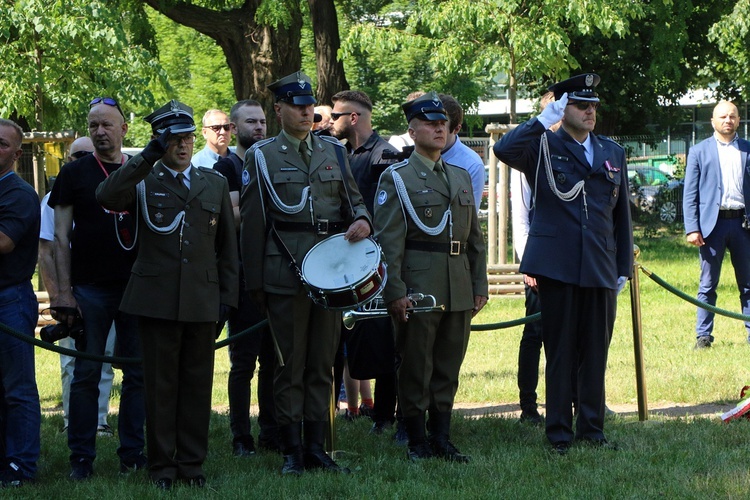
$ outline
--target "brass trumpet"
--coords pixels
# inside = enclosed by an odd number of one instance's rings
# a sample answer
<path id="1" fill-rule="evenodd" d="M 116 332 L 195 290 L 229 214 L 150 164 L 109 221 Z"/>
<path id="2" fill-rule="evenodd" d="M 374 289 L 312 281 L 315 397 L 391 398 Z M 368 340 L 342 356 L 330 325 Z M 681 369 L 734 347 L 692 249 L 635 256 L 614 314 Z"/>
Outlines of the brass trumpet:
<path id="1" fill-rule="evenodd" d="M 356 310 L 345 311 L 342 316 L 343 323 L 346 329 L 352 330 L 357 321 L 361 320 L 379 318 L 388 316 L 388 312 L 381 295 L 379 294 L 372 300 L 362 305 Z M 414 293 L 406 295 L 412 303 L 413 307 L 407 309 L 408 313 L 417 313 L 443 311 L 445 310 L 445 305 L 436 305 L 436 298 L 432 295 L 428 295 L 420 293 Z M 417 303 L 425 300 L 429 301 L 431 305 L 417 306 Z"/>

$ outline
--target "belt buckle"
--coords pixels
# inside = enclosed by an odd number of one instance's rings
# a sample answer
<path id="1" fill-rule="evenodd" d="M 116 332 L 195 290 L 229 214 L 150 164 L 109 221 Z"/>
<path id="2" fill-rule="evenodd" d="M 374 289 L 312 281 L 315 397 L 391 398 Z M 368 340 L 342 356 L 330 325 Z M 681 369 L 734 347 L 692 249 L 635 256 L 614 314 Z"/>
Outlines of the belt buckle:
<path id="1" fill-rule="evenodd" d="M 327 235 L 329 232 L 329 220 L 327 219 L 318 219 L 316 223 L 316 231 L 318 235 Z"/>
<path id="2" fill-rule="evenodd" d="M 459 255 L 460 253 L 461 246 L 461 242 L 459 241 L 451 241 L 450 244 L 450 255 L 452 256 Z"/>

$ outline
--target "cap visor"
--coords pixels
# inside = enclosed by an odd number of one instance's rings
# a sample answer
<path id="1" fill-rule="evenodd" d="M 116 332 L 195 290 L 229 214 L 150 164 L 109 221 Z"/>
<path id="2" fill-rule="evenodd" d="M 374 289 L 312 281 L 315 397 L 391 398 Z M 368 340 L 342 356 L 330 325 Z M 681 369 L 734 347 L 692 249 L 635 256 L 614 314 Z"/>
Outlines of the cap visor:
<path id="1" fill-rule="evenodd" d="M 441 113 L 436 113 L 432 112 L 434 113 L 424 113 L 423 115 L 427 121 L 437 121 L 439 120 L 448 121 L 448 120 L 445 114 Z"/>
<path id="2" fill-rule="evenodd" d="M 575 92 L 571 93 L 569 93 L 568 96 L 569 100 L 579 101 L 592 102 L 600 102 L 600 99 L 598 97 L 584 96 L 580 96 Z"/>
<path id="3" fill-rule="evenodd" d="M 163 134 L 168 128 L 172 134 L 176 134 L 194 132 L 197 128 L 193 125 L 183 124 L 185 125 L 174 125 L 161 129 L 156 129 L 156 133 Z"/>
<path id="4" fill-rule="evenodd" d="M 302 95 L 300 96 L 293 96 L 291 103 L 295 105 L 306 105 L 318 103 L 313 95 Z"/>

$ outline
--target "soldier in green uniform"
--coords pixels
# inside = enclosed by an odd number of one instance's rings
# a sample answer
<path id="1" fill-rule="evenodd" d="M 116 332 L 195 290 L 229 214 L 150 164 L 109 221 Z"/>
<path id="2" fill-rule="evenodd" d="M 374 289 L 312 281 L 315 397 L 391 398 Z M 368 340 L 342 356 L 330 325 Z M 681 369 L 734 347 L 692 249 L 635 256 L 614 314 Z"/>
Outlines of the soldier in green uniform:
<path id="1" fill-rule="evenodd" d="M 408 436 L 408 457 L 414 461 L 435 456 L 458 462 L 469 462 L 469 457 L 459 452 L 450 441 L 450 421 L 460 368 L 468 345 L 471 318 L 486 304 L 488 292 L 484 243 L 477 219 L 470 176 L 464 169 L 444 162 L 440 154 L 445 145 L 448 132 L 445 111 L 436 93 L 430 92 L 402 106 L 408 122 L 408 132 L 415 143 L 415 150 L 406 161 L 391 166 L 381 175 L 374 210 L 376 238 L 382 247 L 388 264 L 388 277 L 383 296 L 395 325 L 396 347 L 402 359 L 398 372 L 398 396 Z M 412 304 L 409 293 L 433 294 L 437 303 L 445 306 L 445 311 L 408 314 Z M 429 413 L 429 437 L 425 432 L 425 413 Z"/>
<path id="2" fill-rule="evenodd" d="M 313 303 L 290 263 L 294 262 L 299 266 L 311 248 L 331 235 L 344 232 L 347 241 L 356 242 L 371 235 L 370 217 L 350 171 L 344 147 L 336 139 L 310 134 L 314 117 L 313 106 L 315 102 L 309 77 L 297 71 L 269 85 L 276 98 L 275 111 L 283 129 L 278 136 L 256 143 L 246 154 L 240 205 L 241 217 L 241 252 L 248 290 L 256 302 L 266 309 L 270 327 L 278 346 L 279 357 L 274 378 L 274 397 L 284 456 L 282 474 L 302 474 L 304 470 L 320 468 L 340 472 L 349 472 L 347 468 L 339 467 L 324 451 L 323 446 L 331 399 L 333 362 L 340 335 L 341 315 Z"/>
<path id="3" fill-rule="evenodd" d="M 138 214 L 138 254 L 120 309 L 138 316 L 143 355 L 147 424 L 147 445 L 150 476 L 158 488 L 170 489 L 174 480 L 180 479 L 193 486 L 203 487 L 206 482 L 202 467 L 207 454 L 214 358 L 214 343 L 217 325 L 238 302 L 238 254 L 234 219 L 226 178 L 209 168 L 195 168 L 191 164 L 195 128 L 191 108 L 173 100 L 144 119 L 152 125 L 153 138 L 143 151 L 110 175 L 97 189 L 97 200 L 107 209 Z"/>

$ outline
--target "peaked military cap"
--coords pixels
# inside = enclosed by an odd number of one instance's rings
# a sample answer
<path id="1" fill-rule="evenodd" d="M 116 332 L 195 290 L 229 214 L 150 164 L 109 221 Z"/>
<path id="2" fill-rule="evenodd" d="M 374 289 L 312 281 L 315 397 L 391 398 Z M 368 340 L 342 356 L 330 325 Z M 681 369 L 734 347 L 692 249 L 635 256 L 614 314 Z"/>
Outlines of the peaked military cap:
<path id="1" fill-rule="evenodd" d="M 572 100 L 595 102 L 599 102 L 598 94 L 595 91 L 595 87 L 600 83 L 600 77 L 592 73 L 588 73 L 575 76 L 563 81 L 556 83 L 548 88 L 549 91 L 553 92 L 556 100 L 560 99 L 564 93 L 568 92 L 568 98 Z"/>
<path id="2" fill-rule="evenodd" d="M 296 105 L 307 105 L 317 103 L 312 91 L 311 81 L 309 77 L 300 71 L 297 71 L 278 80 L 268 85 L 267 88 L 274 93 L 276 102 L 281 101 Z"/>
<path id="3" fill-rule="evenodd" d="M 446 112 L 443 105 L 436 92 L 431 91 L 411 101 L 402 104 L 402 109 L 406 115 L 407 123 L 414 118 L 418 118 L 427 121 L 447 120 Z"/>
<path id="4" fill-rule="evenodd" d="M 192 132 L 196 130 L 193 118 L 193 112 L 192 108 L 176 100 L 171 101 L 144 118 L 144 120 L 151 124 L 153 134 L 163 134 L 168 128 L 174 134 Z"/>

